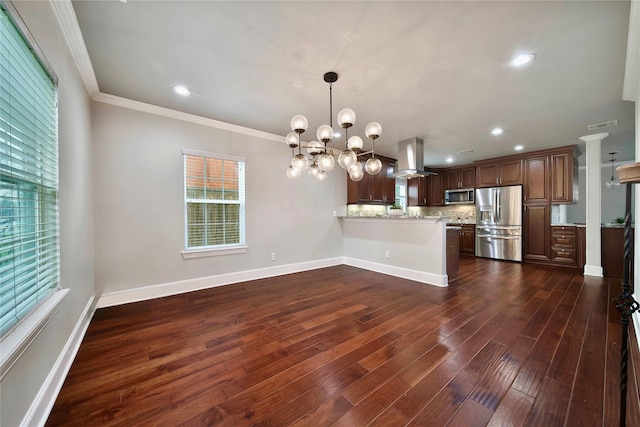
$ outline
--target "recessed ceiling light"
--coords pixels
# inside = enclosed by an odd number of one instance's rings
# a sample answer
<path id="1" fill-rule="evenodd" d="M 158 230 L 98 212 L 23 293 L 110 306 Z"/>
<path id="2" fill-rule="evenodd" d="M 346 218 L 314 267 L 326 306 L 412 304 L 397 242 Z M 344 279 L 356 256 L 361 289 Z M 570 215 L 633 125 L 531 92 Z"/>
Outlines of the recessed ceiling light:
<path id="1" fill-rule="evenodd" d="M 451 157 L 447 157 L 446 160 L 447 163 L 451 163 L 453 162 L 453 158 Z"/>
<path id="2" fill-rule="evenodd" d="M 514 148 L 515 151 L 520 151 L 524 149 L 524 146 L 522 145 L 516 145 Z"/>
<path id="3" fill-rule="evenodd" d="M 177 85 L 172 88 L 175 93 L 180 95 L 183 96 L 188 96 L 192 93 L 191 92 L 187 87 L 181 85 Z"/>
<path id="4" fill-rule="evenodd" d="M 491 134 L 497 136 L 497 135 L 501 135 L 504 132 L 502 128 L 496 127 L 498 128 L 494 128 L 491 132 Z"/>
<path id="5" fill-rule="evenodd" d="M 526 53 L 528 54 L 523 54 L 515 56 L 510 62 L 509 65 L 512 67 L 520 67 L 525 65 L 532 61 L 535 57 L 535 54 L 531 53 Z"/>
<path id="6" fill-rule="evenodd" d="M 340 137 L 341 136 L 340 132 L 335 131 L 333 136 L 336 138 Z"/>

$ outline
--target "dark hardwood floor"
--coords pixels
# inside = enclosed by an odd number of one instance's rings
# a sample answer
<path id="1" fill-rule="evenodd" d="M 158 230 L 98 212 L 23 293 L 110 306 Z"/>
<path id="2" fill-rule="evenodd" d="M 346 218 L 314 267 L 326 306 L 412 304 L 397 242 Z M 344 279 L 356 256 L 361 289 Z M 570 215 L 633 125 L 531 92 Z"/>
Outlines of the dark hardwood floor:
<path id="1" fill-rule="evenodd" d="M 97 310 L 48 421 L 48 426 L 137 426 L 250 425 L 343 426 L 513 426 L 618 426 L 620 315 L 610 300 L 621 292 L 619 279 L 586 278 L 572 270 L 462 257 L 459 278 L 445 289 L 345 266 L 333 267 Z M 634 351 L 630 366 L 627 426 L 639 426 L 638 352 Z"/>

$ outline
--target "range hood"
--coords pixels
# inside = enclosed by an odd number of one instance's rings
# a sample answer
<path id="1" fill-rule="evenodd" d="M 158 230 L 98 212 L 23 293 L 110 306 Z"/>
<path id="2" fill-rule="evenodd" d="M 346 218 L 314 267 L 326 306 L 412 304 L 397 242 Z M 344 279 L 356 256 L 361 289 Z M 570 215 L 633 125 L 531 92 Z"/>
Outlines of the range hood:
<path id="1" fill-rule="evenodd" d="M 435 173 L 424 170 L 424 156 L 423 139 L 416 137 L 414 137 L 398 142 L 397 169 L 393 174 L 394 177 L 404 179 L 408 179 L 430 175 L 435 175 Z"/>

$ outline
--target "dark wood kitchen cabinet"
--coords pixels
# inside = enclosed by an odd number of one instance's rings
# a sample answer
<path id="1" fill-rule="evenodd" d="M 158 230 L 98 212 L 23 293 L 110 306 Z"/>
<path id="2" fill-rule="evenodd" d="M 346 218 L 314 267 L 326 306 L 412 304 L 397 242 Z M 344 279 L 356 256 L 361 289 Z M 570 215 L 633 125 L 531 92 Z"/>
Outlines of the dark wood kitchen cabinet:
<path id="1" fill-rule="evenodd" d="M 578 267 L 578 256 L 576 227 L 572 225 L 551 226 L 551 261 L 556 264 L 574 267 Z"/>
<path id="2" fill-rule="evenodd" d="M 481 164 L 476 167 L 476 183 L 477 187 L 487 187 L 502 186 L 522 184 L 522 158 L 503 160 L 493 163 Z"/>
<path id="3" fill-rule="evenodd" d="M 446 189 L 451 189 L 474 188 L 476 183 L 476 167 L 464 167 L 466 168 L 452 169 L 447 169 L 446 172 L 447 179 L 446 180 Z"/>
<path id="4" fill-rule="evenodd" d="M 429 175 L 428 180 L 429 189 L 428 200 L 428 206 L 445 206 L 445 196 L 444 198 L 445 186 L 444 177 L 445 175 L 443 170 L 432 170 L 436 175 Z"/>
<path id="5" fill-rule="evenodd" d="M 524 159 L 524 182 L 523 191 L 524 189 L 523 199 L 524 203 L 548 203 L 550 200 L 550 188 L 549 181 L 550 177 L 549 164 L 549 155 L 534 157 Z"/>
<path id="6" fill-rule="evenodd" d="M 524 247 L 523 257 L 525 261 L 544 261 L 548 262 L 550 259 L 550 247 L 549 243 L 550 225 L 550 204 L 547 203 L 543 204 L 525 204 L 524 209 L 523 234 Z"/>
<path id="7" fill-rule="evenodd" d="M 382 161 L 382 169 L 377 175 L 369 175 L 365 170 L 363 179 L 358 182 L 352 181 L 347 175 L 347 204 L 374 204 L 391 205 L 395 203 L 395 179 L 393 175 L 394 166 L 396 161 L 393 159 L 380 156 L 375 156 Z M 368 157 L 360 157 L 359 159 L 363 168 Z"/>
<path id="8" fill-rule="evenodd" d="M 429 206 L 429 176 L 424 176 L 422 177 L 412 178 L 407 181 L 407 206 Z"/>
<path id="9" fill-rule="evenodd" d="M 579 198 L 578 177 L 578 159 L 580 152 L 578 147 L 566 147 L 563 151 L 551 153 L 550 157 L 551 173 L 551 202 L 559 204 L 577 203 Z"/>
<path id="10" fill-rule="evenodd" d="M 624 227 L 603 227 L 601 230 L 601 247 L 603 274 L 609 277 L 622 277 L 624 264 Z M 632 242 L 634 238 L 634 229 L 632 229 Z M 630 277 L 633 282 L 633 272 L 631 271 Z"/>

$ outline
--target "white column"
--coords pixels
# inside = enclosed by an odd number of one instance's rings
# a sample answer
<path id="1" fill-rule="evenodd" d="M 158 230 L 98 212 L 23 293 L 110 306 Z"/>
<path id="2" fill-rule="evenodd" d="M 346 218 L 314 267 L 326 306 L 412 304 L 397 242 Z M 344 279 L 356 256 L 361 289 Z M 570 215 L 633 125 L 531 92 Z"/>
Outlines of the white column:
<path id="1" fill-rule="evenodd" d="M 603 139 L 609 136 L 609 132 L 600 134 L 588 135 L 578 138 L 586 143 L 586 255 L 586 263 L 584 269 L 584 276 L 590 276 L 603 277 L 603 271 L 601 259 L 601 147 L 601 143 Z"/>

